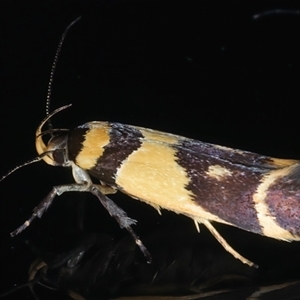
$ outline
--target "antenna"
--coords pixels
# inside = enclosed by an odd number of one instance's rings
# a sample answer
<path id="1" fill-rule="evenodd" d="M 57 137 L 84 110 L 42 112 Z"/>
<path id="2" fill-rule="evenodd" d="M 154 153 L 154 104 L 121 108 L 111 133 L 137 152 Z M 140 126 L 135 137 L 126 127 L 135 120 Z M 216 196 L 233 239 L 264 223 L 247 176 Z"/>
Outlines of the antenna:
<path id="1" fill-rule="evenodd" d="M 66 36 L 70 28 L 75 24 L 81 19 L 81 16 L 80 16 L 77 18 L 67 26 L 62 35 L 57 48 L 54 58 L 51 68 L 49 81 L 47 90 L 46 105 L 46 115 L 47 117 L 50 113 L 50 106 L 52 90 L 52 86 L 54 75 L 58 60 L 59 55 L 61 51 L 62 46 Z M 47 123 L 48 123 L 48 127 L 50 131 L 53 127 L 50 118 Z"/>
<path id="2" fill-rule="evenodd" d="M 41 160 L 42 160 L 42 156 L 37 156 L 39 157 L 36 157 L 24 163 L 21 163 L 23 164 L 17 166 L 12 169 L 6 174 L 0 178 L 0 182 L 2 181 L 11 174 L 15 172 L 17 170 L 28 165 L 32 164 Z"/>
<path id="3" fill-rule="evenodd" d="M 38 141 L 42 141 L 42 136 L 48 133 L 53 136 L 53 132 L 60 131 L 69 131 L 66 129 L 53 129 L 53 127 L 50 118 L 58 112 L 70 106 L 71 105 L 67 105 L 57 109 L 50 114 L 50 105 L 52 89 L 52 84 L 57 63 L 59 55 L 61 51 L 62 46 L 69 29 L 81 19 L 81 15 L 67 26 L 62 35 L 57 48 L 51 68 L 50 75 L 47 92 L 46 105 L 46 118 L 42 121 L 42 125 L 39 126 L 39 130 L 36 134 L 36 138 Z M 0 182 L 10 175 L 16 171 L 21 168 L 39 161 L 46 158 L 44 157 L 52 151 L 42 151 L 38 156 L 22 164 L 17 166 L 11 170 L 6 174 L 0 178 Z M 48 124 L 49 130 L 45 131 L 46 132 L 41 132 L 41 127 L 46 121 Z M 43 143 L 44 148 L 46 149 L 46 147 Z"/>

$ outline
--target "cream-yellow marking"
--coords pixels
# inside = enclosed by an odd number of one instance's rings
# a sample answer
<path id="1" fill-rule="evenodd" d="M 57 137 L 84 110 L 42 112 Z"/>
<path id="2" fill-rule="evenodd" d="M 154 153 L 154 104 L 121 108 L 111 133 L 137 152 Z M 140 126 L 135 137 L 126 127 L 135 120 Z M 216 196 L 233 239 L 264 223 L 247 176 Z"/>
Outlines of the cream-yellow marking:
<path id="1" fill-rule="evenodd" d="M 155 139 L 149 140 L 146 132 L 142 132 L 145 138 L 140 148 L 132 153 L 122 164 L 116 174 L 116 184 L 121 187 L 123 192 L 136 199 L 139 199 L 155 207 L 159 207 L 179 213 L 184 214 L 191 218 L 212 220 L 228 224 L 229 223 L 206 211 L 198 204 L 193 201 L 193 194 L 185 188 L 189 182 L 189 178 L 185 170 L 181 166 L 176 163 L 176 150 L 171 147 L 169 143 L 164 143 Z"/>
<path id="2" fill-rule="evenodd" d="M 278 239 L 287 241 L 296 240 L 300 240 L 300 236 L 297 237 L 293 235 L 288 231 L 280 227 L 276 222 L 275 218 L 269 212 L 267 203 L 265 201 L 267 194 L 268 188 L 273 184 L 276 179 L 283 177 L 289 174 L 293 168 L 297 166 L 291 166 L 289 167 L 272 171 L 264 176 L 261 183 L 258 187 L 253 197 L 254 202 L 257 213 L 257 217 L 262 228 L 263 234 L 270 237 Z"/>
<path id="3" fill-rule="evenodd" d="M 76 158 L 76 164 L 80 167 L 87 170 L 92 168 L 96 165 L 98 157 L 101 157 L 104 151 L 103 147 L 109 143 L 109 128 L 108 123 L 104 122 L 91 122 L 89 124 L 91 128 L 86 134 L 82 149 Z"/>
<path id="4" fill-rule="evenodd" d="M 277 167 L 280 168 L 282 168 L 297 164 L 298 163 L 300 163 L 300 161 L 299 160 L 285 159 L 275 158 L 271 158 L 272 164 Z"/>
<path id="5" fill-rule="evenodd" d="M 149 141 L 151 140 L 155 142 L 161 142 L 171 144 L 173 145 L 178 143 L 179 139 L 182 139 L 182 137 L 171 134 L 158 131 L 150 129 L 139 127 L 135 127 L 140 130 L 143 136 Z"/>
<path id="6" fill-rule="evenodd" d="M 221 166 L 222 165 L 211 165 L 213 166 L 209 166 L 208 171 L 206 173 L 207 175 L 220 181 L 221 180 L 227 177 L 232 175 L 232 172 L 226 168 Z"/>

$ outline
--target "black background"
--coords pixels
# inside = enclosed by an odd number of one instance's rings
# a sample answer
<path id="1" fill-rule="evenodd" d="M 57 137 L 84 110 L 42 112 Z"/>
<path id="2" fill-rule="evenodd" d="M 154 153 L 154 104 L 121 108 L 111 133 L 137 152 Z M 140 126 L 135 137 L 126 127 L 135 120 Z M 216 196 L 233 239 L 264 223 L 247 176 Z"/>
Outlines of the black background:
<path id="1" fill-rule="evenodd" d="M 55 73 L 51 105 L 52 109 L 72 102 L 72 107 L 56 116 L 53 121 L 56 128 L 71 128 L 89 121 L 105 120 L 147 127 L 209 142 L 283 158 L 300 158 L 299 120 L 300 72 L 299 55 L 300 1 L 66 1 L 1 1 L 1 106 L 0 110 L 1 132 L 1 173 L 5 174 L 10 169 L 35 156 L 34 132 L 45 114 L 45 102 L 51 66 L 59 39 L 65 27 L 79 15 L 83 18 L 68 32 Z M 9 234 L 27 219 L 32 210 L 54 185 L 73 182 L 70 171 L 45 165 L 42 161 L 18 171 L 0 183 L 1 199 L 1 292 L 27 281 L 27 267 L 36 256 L 26 244 L 27 240 L 38 248 L 63 246 L 73 242 L 68 231 L 78 223 L 78 207 L 86 202 L 84 217 L 81 221 L 84 227 L 119 236 L 126 234 L 92 196 L 74 194 L 58 197 L 47 214 L 16 238 L 10 238 Z M 300 265 L 294 254 L 300 252 L 299 244 L 281 242 L 224 226 L 218 226 L 220 231 L 233 246 L 248 258 L 255 261 L 264 270 L 273 265 Z M 153 208 L 127 197 L 117 195 L 112 198 L 132 217 L 139 221 L 135 229 L 141 236 L 168 228 L 180 231 L 176 238 L 180 241 L 186 231 L 195 232 L 194 238 L 219 248 L 205 229 L 198 235 L 191 221 L 187 218 L 163 211 L 163 216 L 159 216 Z M 26 290 L 10 298 L 33 299 Z M 289 274 L 292 279 L 298 276 L 294 274 Z M 274 9 L 282 9 L 280 14 Z"/>

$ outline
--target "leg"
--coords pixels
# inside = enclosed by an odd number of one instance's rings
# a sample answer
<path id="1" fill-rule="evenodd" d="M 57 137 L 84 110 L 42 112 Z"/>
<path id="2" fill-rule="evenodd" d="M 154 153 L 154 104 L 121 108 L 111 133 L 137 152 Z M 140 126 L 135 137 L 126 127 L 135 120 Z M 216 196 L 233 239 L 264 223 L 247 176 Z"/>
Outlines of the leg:
<path id="1" fill-rule="evenodd" d="M 125 211 L 124 211 L 119 207 L 109 198 L 102 194 L 98 188 L 98 185 L 94 185 L 91 189 L 91 193 L 95 195 L 99 200 L 112 217 L 114 217 L 119 224 L 121 228 L 125 228 L 132 236 L 135 242 L 142 252 L 147 260 L 148 263 L 151 263 L 151 256 L 147 249 L 131 227 L 131 225 L 135 225 L 137 221 L 128 217 Z"/>
<path id="2" fill-rule="evenodd" d="M 56 195 L 60 195 L 64 193 L 64 192 L 75 191 L 89 191 L 89 187 L 85 185 L 71 184 L 69 185 L 65 185 L 53 187 L 53 188 L 47 196 L 40 202 L 38 206 L 34 208 L 32 216 L 27 220 L 18 228 L 10 234 L 13 238 L 15 236 L 27 228 L 32 222 L 36 217 L 41 218 L 43 214 L 49 207 L 52 203 Z"/>
<path id="3" fill-rule="evenodd" d="M 136 224 L 137 221 L 128 217 L 125 211 L 119 207 L 109 198 L 104 195 L 103 191 L 107 193 L 114 193 L 115 190 L 109 187 L 94 184 L 90 186 L 91 185 L 77 184 L 71 184 L 69 185 L 65 185 L 53 187 L 49 194 L 42 200 L 38 206 L 34 208 L 32 216 L 26 221 L 21 226 L 11 233 L 12 238 L 27 228 L 31 224 L 33 220 L 37 217 L 41 218 L 43 214 L 49 207 L 52 203 L 56 195 L 59 196 L 65 192 L 90 192 L 96 196 L 104 207 L 109 213 L 113 217 L 114 217 L 119 224 L 121 228 L 125 228 L 132 236 L 138 246 L 146 258 L 148 263 L 152 262 L 151 261 L 151 256 L 139 238 L 132 229 L 130 226 Z"/>
<path id="4" fill-rule="evenodd" d="M 230 253 L 237 259 L 246 264 L 247 264 L 252 267 L 258 268 L 258 265 L 250 261 L 241 255 L 230 246 L 226 241 L 211 224 L 209 221 L 206 220 L 202 222 L 212 234 L 224 248 L 226 250 Z"/>

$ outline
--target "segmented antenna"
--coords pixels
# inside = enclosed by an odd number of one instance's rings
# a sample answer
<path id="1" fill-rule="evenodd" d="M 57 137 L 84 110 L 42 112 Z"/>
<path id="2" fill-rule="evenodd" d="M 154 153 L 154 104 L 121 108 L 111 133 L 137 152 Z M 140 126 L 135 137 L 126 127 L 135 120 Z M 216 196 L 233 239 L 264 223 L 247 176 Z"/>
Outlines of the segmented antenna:
<path id="1" fill-rule="evenodd" d="M 22 164 L 17 166 L 11 170 L 6 174 L 0 178 L 0 182 L 2 181 L 11 174 L 15 172 L 17 170 L 21 168 L 30 164 L 32 164 L 41 160 L 42 160 L 42 156 L 38 156 L 38 157 L 32 159 Z"/>
<path id="2" fill-rule="evenodd" d="M 46 115 L 47 117 L 50 113 L 50 106 L 52 90 L 52 84 L 54 76 L 54 73 L 56 68 L 59 55 L 60 54 L 63 43 L 67 34 L 67 33 L 71 27 L 81 19 L 81 16 L 80 16 L 67 26 L 67 27 L 63 33 L 59 42 L 54 58 L 51 68 L 49 81 L 47 90 L 46 105 Z M 53 127 L 50 118 L 47 123 L 48 123 L 48 127 L 50 131 Z"/>

